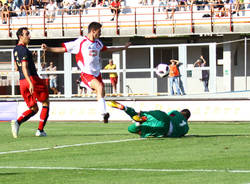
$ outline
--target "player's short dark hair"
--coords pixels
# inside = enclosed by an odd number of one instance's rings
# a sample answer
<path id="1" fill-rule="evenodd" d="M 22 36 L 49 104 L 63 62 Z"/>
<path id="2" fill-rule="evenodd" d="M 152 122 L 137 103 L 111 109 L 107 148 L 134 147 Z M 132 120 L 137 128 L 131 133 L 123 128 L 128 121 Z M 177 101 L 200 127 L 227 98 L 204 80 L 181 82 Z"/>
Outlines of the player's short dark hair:
<path id="1" fill-rule="evenodd" d="M 181 112 L 187 119 L 188 120 L 191 115 L 191 112 L 187 109 L 183 109 Z"/>
<path id="2" fill-rule="evenodd" d="M 27 30 L 28 32 L 28 28 L 26 27 L 22 27 L 18 29 L 16 33 L 16 35 L 19 41 L 19 36 L 22 36 L 23 34 L 23 30 Z"/>
<path id="3" fill-rule="evenodd" d="M 88 27 L 88 33 L 92 32 L 90 31 L 93 30 L 97 30 L 101 28 L 102 26 L 100 23 L 96 22 L 91 22 Z"/>

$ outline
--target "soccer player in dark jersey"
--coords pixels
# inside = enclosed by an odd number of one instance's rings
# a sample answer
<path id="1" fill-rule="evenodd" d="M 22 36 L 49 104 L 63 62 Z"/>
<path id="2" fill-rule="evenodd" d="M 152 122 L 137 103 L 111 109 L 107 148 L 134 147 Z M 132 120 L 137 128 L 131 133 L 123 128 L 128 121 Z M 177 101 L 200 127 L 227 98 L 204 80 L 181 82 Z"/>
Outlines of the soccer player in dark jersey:
<path id="1" fill-rule="evenodd" d="M 142 138 L 154 136 L 152 137 L 181 137 L 188 133 L 189 128 L 187 120 L 188 120 L 191 114 L 189 110 L 188 109 L 184 109 L 180 112 L 175 110 L 171 111 L 168 113 L 158 110 L 148 111 L 142 111 L 139 113 L 135 112 L 134 108 L 128 107 L 127 107 L 115 101 L 109 101 L 107 104 L 112 107 L 118 109 L 123 110 L 136 122 L 132 124 L 128 127 L 128 132 L 139 134 Z"/>
<path id="2" fill-rule="evenodd" d="M 12 133 L 14 138 L 17 138 L 20 126 L 23 123 L 29 119 L 37 113 L 39 109 L 36 101 L 42 102 L 42 108 L 40 116 L 40 120 L 38 128 L 35 135 L 38 136 L 46 136 L 46 132 L 44 130 L 45 125 L 49 115 L 49 101 L 48 88 L 46 84 L 45 80 L 39 78 L 32 56 L 32 52 L 26 47 L 30 41 L 30 33 L 26 27 L 23 27 L 18 29 L 16 33 L 18 39 L 18 43 L 13 51 L 16 69 L 19 71 L 20 79 L 20 91 L 29 109 L 22 114 L 18 119 L 11 122 Z"/>

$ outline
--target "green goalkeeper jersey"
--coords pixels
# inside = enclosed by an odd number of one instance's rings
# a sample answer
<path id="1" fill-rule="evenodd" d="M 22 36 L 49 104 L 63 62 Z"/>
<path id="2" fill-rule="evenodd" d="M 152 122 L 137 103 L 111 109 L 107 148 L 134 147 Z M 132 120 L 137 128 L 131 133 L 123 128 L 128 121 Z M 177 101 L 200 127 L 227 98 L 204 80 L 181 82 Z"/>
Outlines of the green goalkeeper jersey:
<path id="1" fill-rule="evenodd" d="M 168 113 L 168 115 L 170 118 L 170 124 L 169 128 L 168 137 L 179 137 L 183 136 L 188 132 L 189 128 L 187 121 L 185 118 L 179 111 L 173 110 Z"/>
<path id="2" fill-rule="evenodd" d="M 170 119 L 168 115 L 166 113 L 159 110 L 156 110 L 152 111 L 143 111 L 139 114 L 142 116 L 146 116 L 147 117 L 147 121 L 141 124 L 140 129 L 141 133 L 141 137 L 146 137 L 150 136 L 159 137 L 163 137 L 167 135 L 169 129 L 169 125 Z"/>
<path id="3" fill-rule="evenodd" d="M 132 133 L 140 133 L 141 137 L 143 138 L 151 136 L 158 137 L 179 137 L 183 136 L 187 133 L 189 128 L 188 127 L 187 121 L 181 113 L 177 111 L 172 111 L 168 113 L 168 114 L 162 111 L 158 110 L 155 110 L 151 111 L 142 111 L 140 112 L 140 116 L 145 116 L 147 117 L 147 121 L 143 122 L 140 126 L 137 126 L 135 122 L 128 127 L 128 131 Z M 131 118 L 135 115 L 137 115 L 137 114 L 133 108 L 128 107 L 125 111 Z"/>

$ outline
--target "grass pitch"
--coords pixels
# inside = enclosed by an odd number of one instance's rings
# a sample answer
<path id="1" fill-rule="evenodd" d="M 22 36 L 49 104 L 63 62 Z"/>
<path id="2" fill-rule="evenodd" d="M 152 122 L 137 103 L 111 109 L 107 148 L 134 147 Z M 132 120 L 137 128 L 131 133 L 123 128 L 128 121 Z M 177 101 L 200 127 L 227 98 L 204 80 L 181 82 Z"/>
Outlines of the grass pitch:
<path id="1" fill-rule="evenodd" d="M 10 123 L 6 122 L 0 122 L 0 184 L 91 184 L 180 184 L 194 184 L 198 183 L 213 184 L 250 184 L 250 123 L 213 123 L 209 122 L 203 123 L 191 123 L 190 126 L 189 136 L 182 138 L 158 138 L 138 139 L 138 136 L 128 133 L 127 128 L 130 123 L 111 123 L 107 124 L 97 123 L 61 122 L 48 122 L 46 129 L 48 137 L 35 137 L 34 135 L 37 127 L 37 123 L 28 122 L 22 125 L 20 131 L 20 135 L 18 139 L 13 139 L 10 130 Z"/>

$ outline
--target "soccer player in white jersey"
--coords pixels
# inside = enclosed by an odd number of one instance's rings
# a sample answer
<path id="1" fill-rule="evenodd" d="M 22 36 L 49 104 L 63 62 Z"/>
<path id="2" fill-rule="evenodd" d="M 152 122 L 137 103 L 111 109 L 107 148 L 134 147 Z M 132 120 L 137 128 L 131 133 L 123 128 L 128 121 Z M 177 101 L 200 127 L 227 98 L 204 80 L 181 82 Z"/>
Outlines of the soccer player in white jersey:
<path id="1" fill-rule="evenodd" d="M 81 70 L 81 80 L 91 89 L 95 90 L 97 94 L 97 98 L 99 105 L 101 114 L 103 118 L 104 123 L 108 123 L 109 114 L 106 110 L 106 104 L 104 98 L 105 94 L 104 85 L 100 72 L 101 68 L 100 57 L 100 52 L 106 51 L 110 52 L 114 52 L 123 50 L 128 48 L 131 44 L 129 41 L 124 47 L 118 48 L 108 48 L 102 44 L 102 42 L 98 39 L 101 35 L 101 29 L 102 25 L 97 22 L 91 22 L 88 27 L 88 32 L 87 36 L 80 37 L 74 41 L 64 43 L 62 47 L 49 47 L 45 44 L 42 44 L 42 48 L 44 51 L 60 53 L 68 52 L 76 55 L 76 61 L 78 65 Z"/>

